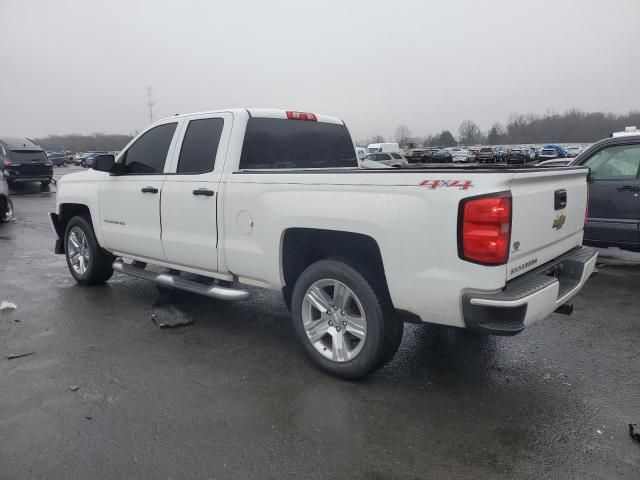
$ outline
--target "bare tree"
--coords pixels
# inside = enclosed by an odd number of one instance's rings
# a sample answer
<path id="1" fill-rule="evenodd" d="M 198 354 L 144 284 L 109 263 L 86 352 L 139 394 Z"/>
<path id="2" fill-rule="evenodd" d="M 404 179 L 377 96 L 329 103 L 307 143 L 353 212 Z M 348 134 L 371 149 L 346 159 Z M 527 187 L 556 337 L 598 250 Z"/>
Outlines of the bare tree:
<path id="1" fill-rule="evenodd" d="M 402 125 L 398 126 L 395 132 L 395 136 L 394 137 L 397 143 L 401 145 L 406 144 L 409 139 L 411 135 L 411 132 L 407 125 Z"/>
<path id="2" fill-rule="evenodd" d="M 503 126 L 499 123 L 494 123 L 487 136 L 487 142 L 493 145 L 501 143 L 506 136 L 506 132 Z"/>
<path id="3" fill-rule="evenodd" d="M 482 132 L 478 126 L 474 122 L 470 120 L 466 120 L 461 123 L 458 131 L 460 144 L 469 145 L 477 144 L 483 142 L 483 136 Z"/>

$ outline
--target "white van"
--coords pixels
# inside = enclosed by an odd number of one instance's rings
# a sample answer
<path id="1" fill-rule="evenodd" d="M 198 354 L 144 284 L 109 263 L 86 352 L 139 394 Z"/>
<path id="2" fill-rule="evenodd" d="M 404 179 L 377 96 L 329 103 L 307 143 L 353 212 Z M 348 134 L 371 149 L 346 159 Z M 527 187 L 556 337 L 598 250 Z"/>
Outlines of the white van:
<path id="1" fill-rule="evenodd" d="M 398 143 L 374 143 L 368 145 L 367 150 L 367 154 L 384 152 L 391 153 L 401 153 L 401 151 Z"/>

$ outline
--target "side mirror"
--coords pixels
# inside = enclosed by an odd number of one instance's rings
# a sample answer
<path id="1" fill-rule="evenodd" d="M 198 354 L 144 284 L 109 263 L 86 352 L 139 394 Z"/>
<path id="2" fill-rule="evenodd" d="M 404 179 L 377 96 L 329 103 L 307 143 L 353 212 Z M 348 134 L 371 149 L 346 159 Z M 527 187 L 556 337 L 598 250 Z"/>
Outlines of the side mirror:
<path id="1" fill-rule="evenodd" d="M 115 156 L 110 154 L 102 154 L 104 155 L 99 155 L 94 158 L 93 163 L 93 169 L 99 171 L 110 173 L 113 169 L 115 165 Z"/>

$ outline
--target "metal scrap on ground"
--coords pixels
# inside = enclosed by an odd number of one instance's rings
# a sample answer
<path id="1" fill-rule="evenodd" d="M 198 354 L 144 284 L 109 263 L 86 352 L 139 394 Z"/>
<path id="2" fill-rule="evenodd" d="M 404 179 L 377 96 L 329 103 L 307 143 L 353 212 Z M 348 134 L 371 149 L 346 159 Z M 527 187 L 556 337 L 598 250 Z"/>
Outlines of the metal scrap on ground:
<path id="1" fill-rule="evenodd" d="M 3 301 L 0 302 L 0 311 L 13 310 L 17 309 L 17 305 L 11 302 L 3 300 Z"/>
<path id="2" fill-rule="evenodd" d="M 12 360 L 10 359 L 15 359 L 28 356 L 36 353 L 34 352 L 36 351 L 31 351 L 33 352 L 29 352 L 20 354 L 9 354 L 7 357 L 7 359 Z"/>
<path id="3" fill-rule="evenodd" d="M 154 324 L 161 328 L 174 328 L 192 325 L 195 321 L 191 315 L 177 307 L 174 303 L 176 300 L 176 293 L 168 289 L 158 288 L 159 293 L 158 298 L 152 307 L 152 312 L 151 319 Z"/>

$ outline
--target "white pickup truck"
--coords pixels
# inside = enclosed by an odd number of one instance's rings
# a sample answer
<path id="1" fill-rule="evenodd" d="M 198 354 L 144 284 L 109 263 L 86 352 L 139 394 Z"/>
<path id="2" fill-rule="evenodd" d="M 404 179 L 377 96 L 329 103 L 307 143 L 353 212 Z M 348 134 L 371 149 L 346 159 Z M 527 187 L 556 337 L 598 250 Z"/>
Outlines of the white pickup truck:
<path id="1" fill-rule="evenodd" d="M 344 378 L 359 378 L 389 362 L 400 345 L 404 322 L 429 322 L 510 336 L 557 310 L 569 314 L 568 300 L 580 290 L 594 269 L 597 252 L 581 245 L 588 191 L 588 169 L 581 167 L 546 168 L 486 166 L 437 167 L 417 169 L 358 169 L 354 146 L 343 120 L 310 113 L 261 109 L 230 109 L 215 112 L 179 115 L 156 122 L 131 141 L 117 157 L 97 156 L 92 170 L 64 176 L 58 183 L 56 210 L 50 214 L 57 237 L 55 253 L 65 254 L 71 275 L 82 285 L 107 281 L 115 271 L 223 300 L 243 300 L 251 294 L 243 285 L 281 290 L 292 315 L 295 331 L 313 361 L 325 371 Z"/>

